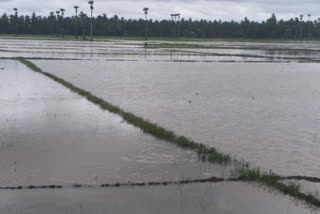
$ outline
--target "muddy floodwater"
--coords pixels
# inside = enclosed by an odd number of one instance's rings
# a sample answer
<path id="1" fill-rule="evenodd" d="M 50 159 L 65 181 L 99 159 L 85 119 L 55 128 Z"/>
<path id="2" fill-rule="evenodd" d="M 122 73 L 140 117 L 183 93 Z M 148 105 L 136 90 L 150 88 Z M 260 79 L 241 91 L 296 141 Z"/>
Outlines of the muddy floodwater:
<path id="1" fill-rule="evenodd" d="M 90 91 L 100 97 L 135 113 L 200 142 L 215 146 L 227 153 L 232 154 L 256 164 L 267 170 L 271 169 L 283 175 L 299 175 L 320 176 L 320 99 L 320 87 L 318 81 L 320 77 L 320 64 L 270 64 L 256 63 L 250 64 L 238 63 L 164 63 L 142 62 L 97 62 L 93 64 L 89 62 L 45 61 L 34 61 L 42 69 L 65 79 L 80 87 Z"/>
<path id="2" fill-rule="evenodd" d="M 21 64 L 13 61 L 0 61 L 0 67 L 4 68 L 0 73 L 0 102 L 1 106 L 0 119 L 0 186 L 37 185 L 62 184 L 97 184 L 107 182 L 134 182 L 185 179 L 190 178 L 202 178 L 214 175 L 220 177 L 229 172 L 222 167 L 201 163 L 194 153 L 179 149 L 174 146 L 145 135 L 139 130 L 122 122 L 121 118 L 101 110 L 83 98 L 72 93 L 67 89 L 40 74 L 31 71 Z"/>
<path id="3" fill-rule="evenodd" d="M 72 93 L 60 85 L 45 77 L 28 69 L 18 62 L 2 60 L 0 64 L 1 69 L 0 74 L 0 101 L 2 110 L 0 114 L 1 133 L 0 144 L 0 186 L 37 185 L 45 185 L 56 184 L 64 185 L 66 189 L 52 190 L 0 190 L 0 212 L 13 214 L 28 213 L 38 214 L 43 213 L 103 213 L 107 211 L 113 213 L 182 213 L 231 213 L 235 211 L 239 213 L 310 213 L 309 209 L 301 205 L 295 205 L 286 197 L 269 192 L 253 184 L 239 183 L 232 183 L 202 184 L 135 188 L 125 187 L 104 189 L 97 187 L 104 183 L 156 181 L 184 179 L 191 178 L 202 178 L 210 176 L 225 176 L 227 169 L 218 166 L 201 163 L 194 153 L 182 150 L 143 134 L 135 128 L 122 122 L 120 118 L 107 112 L 101 110 L 81 97 Z M 79 184 L 98 185 L 92 188 L 73 189 L 73 184 Z M 255 200 L 255 206 L 249 205 Z"/>
<path id="4" fill-rule="evenodd" d="M 211 146 L 239 160 L 244 160 L 266 171 L 272 170 L 282 176 L 307 176 L 320 177 L 320 66 L 317 62 L 320 58 L 320 42 L 274 43 L 252 43 L 215 41 L 209 42 L 150 41 L 146 50 L 142 41 L 99 40 L 94 42 L 80 41 L 35 40 L 0 38 L 0 138 L 0 213 L 20 214 L 93 213 L 153 213 L 282 214 L 318 213 L 313 208 L 280 193 L 250 182 L 224 181 L 209 183 L 189 183 L 183 185 L 176 181 L 202 179 L 211 177 L 230 178 L 234 164 L 222 165 L 202 162 L 195 152 L 183 149 L 144 133 L 139 129 L 127 123 L 119 116 L 104 110 L 44 75 L 33 71 L 12 57 L 24 57 L 46 72 L 54 75 L 114 105 L 200 143 Z M 320 198 L 320 184 L 308 181 L 296 181 L 302 192 Z M 59 189 L 40 188 L 49 185 L 59 185 Z M 293 180 L 282 180 L 288 185 Z M 162 185 L 148 185 L 157 182 Z"/>
<path id="5" fill-rule="evenodd" d="M 220 184 L 202 184 L 182 186 L 148 187 L 135 188 L 125 187 L 105 189 L 73 189 L 46 191 L 47 190 L 32 191 L 28 190 L 20 192 L 14 191 L 0 191 L 0 212 L 14 214 L 26 213 L 39 214 L 75 214 L 84 213 L 97 214 L 112 213 L 116 214 L 131 213 L 139 214 L 162 213 L 190 214 L 199 213 L 207 214 L 211 213 L 222 214 L 228 214 L 232 213 L 243 214 L 282 214 L 286 213 L 295 214 L 309 214 L 310 210 L 301 205 L 296 205 L 291 202 L 289 198 L 267 192 L 251 184 L 239 183 L 222 183 Z"/>

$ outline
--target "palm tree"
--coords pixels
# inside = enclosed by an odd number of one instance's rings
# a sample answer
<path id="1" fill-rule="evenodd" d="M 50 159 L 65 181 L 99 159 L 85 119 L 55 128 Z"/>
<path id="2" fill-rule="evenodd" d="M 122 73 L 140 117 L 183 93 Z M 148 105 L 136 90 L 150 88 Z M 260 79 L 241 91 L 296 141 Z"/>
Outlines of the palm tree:
<path id="1" fill-rule="evenodd" d="M 92 0 L 87 3 L 90 5 L 91 13 L 91 41 L 93 41 L 93 28 L 92 15 L 94 7 L 93 8 L 94 1 Z"/>
<path id="2" fill-rule="evenodd" d="M 77 28 L 78 22 L 78 15 L 77 17 L 79 6 L 74 6 L 74 7 L 76 14 L 76 18 L 75 16 L 76 20 L 76 40 L 78 40 L 78 26 Z"/>
<path id="3" fill-rule="evenodd" d="M 174 14 L 170 14 L 170 15 L 172 19 L 172 35 L 174 38 L 174 29 L 175 28 L 174 24 L 175 26 L 174 21 Z"/>
<path id="4" fill-rule="evenodd" d="M 51 30 L 50 28 L 51 32 L 51 35 L 53 35 L 54 19 L 54 12 L 50 12 L 50 16 Z"/>
<path id="5" fill-rule="evenodd" d="M 64 37 L 64 25 L 63 27 L 64 21 L 63 23 L 64 19 L 64 16 L 63 18 L 65 10 L 66 9 L 61 8 L 60 11 L 61 11 L 62 25 L 62 31 L 61 34 L 63 39 Z"/>
<path id="6" fill-rule="evenodd" d="M 16 31 L 16 37 L 18 34 L 18 9 L 16 8 L 12 9 L 15 11 L 15 17 Z"/>
<path id="7" fill-rule="evenodd" d="M 80 17 L 82 25 L 82 35 L 84 41 L 85 39 L 85 22 L 86 14 L 84 14 L 81 10 L 80 15 Z"/>
<path id="8" fill-rule="evenodd" d="M 59 17 L 60 11 L 56 11 L 57 17 L 57 39 L 59 36 Z"/>
<path id="9" fill-rule="evenodd" d="M 177 37 L 181 36 L 180 35 L 180 18 L 181 14 L 179 13 L 176 15 L 178 16 L 177 29 Z"/>
<path id="10" fill-rule="evenodd" d="M 305 16 L 301 15 L 300 16 L 300 20 L 303 21 L 303 17 Z"/>
<path id="11" fill-rule="evenodd" d="M 309 19 L 309 23 L 311 19 L 311 14 L 308 14 Z"/>
<path id="12" fill-rule="evenodd" d="M 172 17 L 173 29 L 172 31 L 173 35 L 173 36 L 177 36 L 177 25 L 178 21 L 177 23 L 177 17 L 179 22 L 180 18 L 180 14 L 178 13 L 176 14 L 171 14 L 170 16 Z"/>
<path id="13" fill-rule="evenodd" d="M 146 37 L 148 37 L 147 28 L 147 23 L 148 19 L 147 18 L 149 8 L 148 10 L 148 8 L 144 8 L 143 10 L 145 15 L 145 48 L 146 48 L 148 44 L 147 43 L 148 38 Z"/>

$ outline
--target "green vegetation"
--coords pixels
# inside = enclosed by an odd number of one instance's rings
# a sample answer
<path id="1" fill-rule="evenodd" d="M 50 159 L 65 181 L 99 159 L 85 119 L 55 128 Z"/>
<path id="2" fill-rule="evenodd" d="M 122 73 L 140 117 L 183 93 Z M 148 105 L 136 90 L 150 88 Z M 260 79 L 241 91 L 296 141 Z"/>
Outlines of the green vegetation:
<path id="1" fill-rule="evenodd" d="M 320 40 L 317 38 L 310 39 L 306 38 L 304 40 L 284 39 L 269 39 L 263 38 L 259 39 L 241 38 L 242 37 L 236 38 L 199 38 L 181 37 L 177 38 L 169 37 L 159 37 L 155 36 L 147 38 L 150 41 L 174 42 L 231 42 L 258 43 L 280 43 L 301 42 L 312 41 L 317 42 Z M 2 33 L 0 36 L 1 39 L 5 39 L 7 38 L 20 40 L 18 39 L 26 39 L 33 40 L 31 39 L 44 40 L 57 40 L 76 41 L 75 36 L 71 35 L 64 35 L 64 38 L 58 38 L 54 35 L 38 34 L 17 34 L 19 35 L 11 34 L 6 34 Z M 107 42 L 111 40 L 116 40 L 141 41 L 141 42 L 145 41 L 145 37 L 135 36 L 94 36 L 94 40 L 98 40 L 100 41 Z M 89 41 L 89 38 L 86 37 L 85 41 Z M 156 46 L 155 44 L 154 48 L 161 48 Z M 170 48 L 169 43 L 167 47 Z M 221 47 L 218 48 L 221 49 Z"/>
<path id="2" fill-rule="evenodd" d="M 148 30 L 149 37 L 161 37 L 166 38 L 170 37 L 199 38 L 228 38 L 232 39 L 236 38 L 253 39 L 291 39 L 295 40 L 308 39 L 318 39 L 320 36 L 320 32 L 319 28 L 320 24 L 319 20 L 312 20 L 309 16 L 309 21 L 305 21 L 302 17 L 294 17 L 288 20 L 279 20 L 273 13 L 270 18 L 262 22 L 253 21 L 246 18 L 239 22 L 231 21 L 209 20 L 195 20 L 182 18 L 179 22 L 175 24 L 170 20 L 147 20 Z M 139 37 L 143 37 L 145 33 L 145 21 L 142 19 L 125 19 L 117 16 L 109 17 L 105 14 L 96 16 L 91 19 L 87 14 L 80 12 L 78 18 L 74 17 L 65 17 L 57 16 L 53 13 L 47 16 L 39 16 L 34 13 L 30 15 L 20 16 L 14 14 L 8 16 L 5 12 L 0 18 L 0 34 L 7 34 L 55 35 L 57 33 L 67 35 L 75 35 L 75 24 L 79 23 L 79 36 L 83 36 L 89 35 L 91 20 L 94 25 L 94 36 L 104 36 Z"/>
<path id="3" fill-rule="evenodd" d="M 276 174 L 271 171 L 267 172 L 263 172 L 258 168 L 250 168 L 249 164 L 242 162 L 240 166 L 231 171 L 231 175 L 232 175 L 239 179 L 248 181 L 257 182 L 262 185 L 266 187 L 270 190 L 275 190 L 280 192 L 291 197 L 296 200 L 300 200 L 311 206 L 320 208 L 320 199 L 315 196 L 309 193 L 301 193 L 301 185 L 295 181 L 291 181 L 285 184 L 281 181 L 286 177 L 282 177 Z"/>
<path id="4" fill-rule="evenodd" d="M 206 145 L 194 142 L 194 141 L 183 136 L 177 136 L 175 133 L 149 121 L 135 115 L 129 112 L 127 112 L 112 104 L 107 102 L 100 98 L 93 95 L 89 92 L 79 88 L 60 78 L 49 73 L 43 71 L 33 63 L 23 58 L 13 58 L 21 62 L 34 71 L 42 74 L 61 84 L 76 93 L 85 97 L 89 101 L 94 103 L 104 110 L 111 112 L 120 116 L 128 123 L 140 128 L 144 133 L 149 134 L 161 140 L 173 143 L 179 147 L 192 150 L 196 152 L 201 160 L 213 163 L 226 164 L 234 163 L 235 167 L 231 172 L 231 174 L 234 178 L 226 180 L 233 181 L 241 181 L 256 182 L 272 190 L 275 190 L 292 197 L 293 199 L 300 200 L 311 206 L 320 208 L 320 200 L 311 194 L 306 194 L 301 192 L 300 185 L 294 182 L 289 182 L 289 184 L 285 184 L 281 182 L 286 177 L 282 177 L 272 172 L 264 172 L 258 168 L 254 167 L 250 167 L 249 163 L 231 158 L 231 156 L 220 152 L 213 148 Z M 200 182 L 210 182 L 208 181 L 199 181 Z M 190 181 L 186 181 L 183 183 L 187 183 Z M 169 183 L 165 182 L 166 186 Z M 116 185 L 120 187 L 120 184 Z"/>

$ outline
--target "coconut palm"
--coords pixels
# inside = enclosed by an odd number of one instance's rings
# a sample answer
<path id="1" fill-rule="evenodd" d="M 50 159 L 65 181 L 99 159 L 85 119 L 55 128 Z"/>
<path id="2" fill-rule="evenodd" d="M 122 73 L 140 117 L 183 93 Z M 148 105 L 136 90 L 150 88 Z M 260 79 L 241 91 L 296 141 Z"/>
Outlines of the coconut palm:
<path id="1" fill-rule="evenodd" d="M 170 15 L 172 19 L 173 27 L 172 31 L 173 35 L 173 36 L 177 36 L 177 24 L 180 20 L 180 14 L 178 13 L 176 14 L 172 14 Z M 177 20 L 178 17 L 178 22 Z"/>
<path id="2" fill-rule="evenodd" d="M 64 38 L 64 15 L 65 9 L 62 8 L 60 9 L 61 13 L 62 24 L 62 28 L 61 31 L 62 29 L 61 33 L 61 37 Z"/>
<path id="3" fill-rule="evenodd" d="M 300 20 L 303 21 L 303 17 L 305 16 L 301 15 L 300 16 Z"/>
<path id="4" fill-rule="evenodd" d="M 92 20 L 93 22 L 92 17 L 93 12 L 94 6 L 93 8 L 94 0 L 93 2 L 92 0 L 87 3 L 90 5 L 91 15 L 91 41 L 93 41 L 93 23 Z"/>
<path id="5" fill-rule="evenodd" d="M 51 31 L 51 35 L 53 35 L 54 21 L 54 12 L 50 12 L 50 17 Z"/>
<path id="6" fill-rule="evenodd" d="M 18 34 L 18 9 L 16 8 L 12 9 L 15 11 L 15 17 L 16 31 L 16 37 Z"/>
<path id="7" fill-rule="evenodd" d="M 80 16 L 79 14 L 81 20 L 82 26 L 82 39 L 85 40 L 85 22 L 86 14 L 85 14 L 82 12 L 80 12 Z"/>
<path id="8" fill-rule="evenodd" d="M 57 39 L 59 36 L 59 17 L 60 11 L 56 11 L 57 17 Z"/>
<path id="9" fill-rule="evenodd" d="M 78 14 L 77 16 L 78 12 L 79 6 L 74 6 L 74 7 L 76 14 L 75 21 L 76 19 L 76 40 L 78 40 Z"/>
<path id="10" fill-rule="evenodd" d="M 181 36 L 180 35 L 180 19 L 181 15 L 179 12 L 177 15 L 178 19 L 177 24 L 177 37 Z"/>
<path id="11" fill-rule="evenodd" d="M 148 37 L 147 28 L 147 23 L 148 19 L 147 18 L 149 8 L 145 7 L 143 10 L 145 15 L 145 48 L 146 48 L 148 44 L 147 43 L 148 38 L 146 37 Z"/>

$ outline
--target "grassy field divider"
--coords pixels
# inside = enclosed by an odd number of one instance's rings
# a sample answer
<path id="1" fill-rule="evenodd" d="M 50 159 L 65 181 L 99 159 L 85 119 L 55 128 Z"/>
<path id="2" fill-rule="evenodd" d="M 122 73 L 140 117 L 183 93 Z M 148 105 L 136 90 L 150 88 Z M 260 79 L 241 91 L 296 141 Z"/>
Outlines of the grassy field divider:
<path id="1" fill-rule="evenodd" d="M 259 168 L 251 167 L 249 163 L 237 160 L 229 155 L 225 154 L 210 146 L 195 142 L 192 140 L 184 136 L 178 136 L 173 132 L 158 125 L 124 110 L 94 95 L 89 92 L 77 87 L 61 78 L 49 73 L 43 71 L 38 67 L 27 59 L 19 57 L 20 58 L 11 58 L 19 61 L 35 72 L 40 73 L 61 84 L 76 93 L 84 97 L 89 101 L 97 105 L 102 109 L 118 115 L 122 117 L 124 121 L 140 129 L 145 133 L 153 136 L 158 139 L 172 143 L 181 148 L 191 150 L 196 152 L 202 161 L 206 161 L 211 163 L 226 164 L 232 163 L 236 166 L 234 170 L 230 170 L 234 180 L 238 180 L 252 182 L 256 182 L 266 187 L 271 190 L 276 190 L 297 200 L 303 201 L 308 206 L 320 208 L 320 200 L 311 194 L 302 193 L 300 187 L 293 182 L 292 182 L 287 185 L 281 182 L 285 177 L 276 174 L 271 171 L 269 172 L 262 172 Z M 295 176 L 298 178 L 303 179 L 301 176 Z M 287 177 L 289 179 L 294 177 Z"/>
<path id="2" fill-rule="evenodd" d="M 263 172 L 258 168 L 254 168 L 250 167 L 248 163 L 245 163 L 240 167 L 235 168 L 235 170 L 231 170 L 231 175 L 236 178 L 240 180 L 245 180 L 251 182 L 256 182 L 266 187 L 271 191 L 275 190 L 281 192 L 282 194 L 290 196 L 293 200 L 297 201 L 298 200 L 302 201 L 311 208 L 316 209 L 320 208 L 320 200 L 316 197 L 310 193 L 303 193 L 301 187 L 300 183 L 297 182 L 300 180 L 304 180 L 314 182 L 319 182 L 319 178 L 315 178 L 302 176 L 286 176 L 288 177 L 278 175 L 274 173 L 270 170 L 269 172 Z M 283 183 L 282 180 L 290 180 L 287 184 Z"/>

